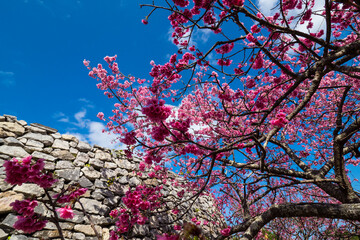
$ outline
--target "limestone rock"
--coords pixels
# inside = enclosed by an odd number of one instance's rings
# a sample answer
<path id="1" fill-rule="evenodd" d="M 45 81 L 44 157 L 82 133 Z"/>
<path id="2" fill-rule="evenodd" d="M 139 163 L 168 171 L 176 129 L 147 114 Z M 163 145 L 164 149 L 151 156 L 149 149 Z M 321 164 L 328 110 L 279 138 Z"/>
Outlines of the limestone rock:
<path id="1" fill-rule="evenodd" d="M 20 186 L 19 185 L 15 186 L 13 190 L 16 192 L 21 193 L 25 194 L 23 195 L 33 196 L 37 196 L 37 197 L 42 195 L 45 193 L 44 189 L 39 186 L 36 184 L 29 183 L 25 183 Z"/>
<path id="2" fill-rule="evenodd" d="M 9 205 L 13 202 L 17 200 L 21 201 L 22 200 L 24 199 L 24 195 L 23 194 L 19 194 L 13 191 L 6 191 L 8 192 L 4 192 L 0 193 L 0 215 L 6 213 L 8 213 L 12 211 L 12 207 Z"/>
<path id="3" fill-rule="evenodd" d="M 25 126 L 25 129 L 28 131 L 36 133 L 46 134 L 46 130 L 36 127 L 32 126 Z"/>
<path id="4" fill-rule="evenodd" d="M 0 137 L 4 138 L 9 137 L 14 137 L 17 135 L 13 133 L 5 130 L 1 128 L 0 129 Z"/>
<path id="5" fill-rule="evenodd" d="M 21 137 L 34 140 L 41 142 L 46 146 L 51 146 L 54 141 L 53 137 L 52 137 L 48 135 L 44 135 L 39 133 L 28 133 Z"/>
<path id="6" fill-rule="evenodd" d="M 36 151 L 32 153 L 32 157 L 35 159 L 42 159 L 53 162 L 53 160 L 54 162 L 56 158 L 52 156 L 41 152 Z"/>
<path id="7" fill-rule="evenodd" d="M 80 170 L 79 168 L 74 168 L 76 169 L 67 169 L 55 170 L 55 174 L 61 178 L 64 178 L 65 180 L 72 181 L 77 181 L 79 180 Z"/>
<path id="8" fill-rule="evenodd" d="M 74 230 L 84 233 L 85 235 L 96 236 L 96 235 L 92 227 L 88 225 L 75 225 Z M 98 233 L 98 234 L 102 235 L 102 230 L 100 226 L 96 226 L 95 224 L 95 228 Z"/>
<path id="9" fill-rule="evenodd" d="M 99 160 L 99 159 L 94 158 L 96 159 L 90 159 L 89 164 L 95 168 L 98 169 L 100 169 L 104 167 L 104 162 Z"/>
<path id="10" fill-rule="evenodd" d="M 20 142 L 20 141 L 13 137 L 8 137 L 4 140 L 5 144 L 6 144 L 10 146 L 18 146 L 23 147 L 24 145 L 24 144 Z"/>
<path id="11" fill-rule="evenodd" d="M 96 150 L 95 157 L 96 158 L 100 160 L 105 160 L 109 161 L 111 158 L 111 154 L 108 153 L 100 150 L 98 150 L 97 152 Z"/>
<path id="12" fill-rule="evenodd" d="M 107 214 L 110 210 L 109 207 L 108 207 L 104 205 L 99 201 L 93 199 L 85 198 L 80 198 L 80 201 L 83 205 L 86 211 L 86 212 L 90 213 L 103 215 Z M 80 208 L 79 203 L 75 203 L 75 208 Z"/>
<path id="13" fill-rule="evenodd" d="M 94 180 L 100 178 L 101 174 L 101 173 L 93 169 L 88 167 L 85 167 L 80 170 L 84 173 L 85 177 L 90 178 L 88 179 Z"/>
<path id="14" fill-rule="evenodd" d="M 68 151 L 66 150 L 55 149 L 55 150 L 51 152 L 51 155 L 59 159 L 66 160 L 74 160 L 76 157 Z"/>
<path id="15" fill-rule="evenodd" d="M 69 169 L 74 168 L 74 166 L 72 162 L 68 161 L 58 161 L 56 164 L 55 168 L 58 169 Z"/>
<path id="16" fill-rule="evenodd" d="M 19 124 L 14 122 L 0 122 L 0 128 L 4 129 L 6 131 L 15 133 L 17 135 L 23 135 L 25 132 L 25 128 Z"/>
<path id="17" fill-rule="evenodd" d="M 18 146 L 13 146 L 1 145 L 0 148 L 0 154 L 5 154 L 14 157 L 19 157 L 23 158 L 28 156 L 29 154 L 22 148 Z"/>
<path id="18" fill-rule="evenodd" d="M 52 146 L 53 148 L 57 148 L 65 150 L 69 150 L 70 146 L 69 147 L 69 142 L 62 140 L 58 139 L 54 139 L 56 140 L 54 141 Z"/>
<path id="19" fill-rule="evenodd" d="M 4 240 L 7 239 L 8 234 L 6 232 L 0 228 L 0 240 Z"/>
<path id="20" fill-rule="evenodd" d="M 42 149 L 40 148 L 44 148 L 44 144 L 41 142 L 31 139 L 29 139 L 26 143 L 27 146 L 39 148 Z"/>
<path id="21" fill-rule="evenodd" d="M 54 133 L 59 132 L 55 129 L 38 123 L 31 123 L 30 126 L 32 126 L 40 128 L 45 130 L 50 133 Z"/>
<path id="22" fill-rule="evenodd" d="M 74 136 L 69 134 L 63 134 L 62 136 L 61 134 L 61 138 L 66 141 L 73 141 L 77 143 L 80 141 Z"/>
<path id="23" fill-rule="evenodd" d="M 91 148 L 90 144 L 87 143 L 82 141 L 79 141 L 78 146 L 77 144 L 77 148 L 79 151 L 86 152 L 91 150 Z"/>

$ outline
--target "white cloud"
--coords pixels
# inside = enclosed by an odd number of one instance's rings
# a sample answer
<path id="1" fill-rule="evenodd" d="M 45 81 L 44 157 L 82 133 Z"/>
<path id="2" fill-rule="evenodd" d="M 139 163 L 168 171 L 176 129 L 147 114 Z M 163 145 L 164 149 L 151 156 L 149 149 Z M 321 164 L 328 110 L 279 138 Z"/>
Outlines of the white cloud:
<path id="1" fill-rule="evenodd" d="M 105 127 L 104 123 L 98 122 L 90 122 L 88 125 L 89 133 L 87 136 L 91 144 L 96 144 L 104 147 L 113 149 L 114 148 L 124 148 L 121 143 L 119 146 L 119 142 L 114 142 L 114 140 L 116 140 L 118 136 L 112 133 L 102 132 Z"/>
<path id="2" fill-rule="evenodd" d="M 77 112 L 74 116 L 74 117 L 77 121 L 78 122 L 74 123 L 76 125 L 83 128 L 84 127 L 86 126 L 88 120 L 84 118 L 86 114 L 86 109 L 82 109 L 81 111 Z"/>
<path id="3" fill-rule="evenodd" d="M 266 16 L 270 16 L 274 14 L 274 10 L 273 9 L 275 6 L 277 2 L 277 0 L 258 0 L 258 5 L 259 7 L 261 12 Z"/>
<path id="4" fill-rule="evenodd" d="M 14 74 L 15 76 L 14 72 L 12 72 L 0 71 L 0 82 L 1 84 L 6 86 L 9 87 L 14 86 L 16 82 L 15 81 Z"/>
<path id="5" fill-rule="evenodd" d="M 86 109 L 81 109 L 80 111 L 74 114 L 74 119 L 77 121 L 70 121 L 70 118 L 62 112 L 58 112 L 53 115 L 54 118 L 58 119 L 57 121 L 71 124 L 71 126 L 75 126 L 75 128 L 68 129 L 66 133 L 72 135 L 76 137 L 81 141 L 87 142 L 92 145 L 96 144 L 103 147 L 113 149 L 122 149 L 126 148 L 118 142 L 120 141 L 115 142 L 118 136 L 112 133 L 104 132 L 103 131 L 106 127 L 102 122 L 92 121 L 86 117 L 87 112 Z M 79 133 L 84 132 L 86 133 Z"/>

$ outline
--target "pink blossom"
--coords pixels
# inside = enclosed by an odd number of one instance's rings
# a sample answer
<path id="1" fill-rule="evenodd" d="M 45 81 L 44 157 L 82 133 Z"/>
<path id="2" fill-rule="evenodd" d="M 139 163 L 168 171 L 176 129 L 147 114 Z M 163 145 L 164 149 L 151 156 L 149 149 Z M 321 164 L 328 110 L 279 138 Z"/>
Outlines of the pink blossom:
<path id="1" fill-rule="evenodd" d="M 17 220 L 18 219 L 13 226 L 16 229 L 24 231 L 26 233 L 31 233 L 42 230 L 45 226 L 47 222 L 46 220 L 41 220 L 37 214 L 34 214 L 30 216 L 17 216 Z"/>
<path id="2" fill-rule="evenodd" d="M 30 216 L 34 214 L 34 208 L 38 205 L 36 200 L 27 200 L 27 199 L 22 201 L 16 200 L 16 201 L 11 203 L 10 206 L 12 206 L 13 210 L 20 214 L 24 216 Z"/>
<path id="3" fill-rule="evenodd" d="M 56 211 L 58 211 L 60 216 L 61 217 L 65 219 L 70 218 L 68 219 L 72 219 L 74 216 L 73 210 L 72 210 L 70 206 L 65 206 L 65 207 L 57 209 Z"/>
<path id="4" fill-rule="evenodd" d="M 141 22 L 145 25 L 149 24 L 147 23 L 149 22 L 145 19 L 142 19 Z"/>
<path id="5" fill-rule="evenodd" d="M 219 232 L 224 236 L 229 236 L 230 234 L 231 228 L 229 227 L 225 229 L 223 229 Z"/>

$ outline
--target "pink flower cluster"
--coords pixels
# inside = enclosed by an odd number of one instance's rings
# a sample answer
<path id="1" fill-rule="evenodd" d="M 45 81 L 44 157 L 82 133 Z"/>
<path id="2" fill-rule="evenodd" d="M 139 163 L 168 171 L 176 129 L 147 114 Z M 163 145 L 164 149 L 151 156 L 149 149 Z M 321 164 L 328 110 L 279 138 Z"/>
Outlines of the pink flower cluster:
<path id="1" fill-rule="evenodd" d="M 118 239 L 117 234 L 121 235 L 122 234 L 128 232 L 134 224 L 144 225 L 148 219 L 146 216 L 146 212 L 148 212 L 160 207 L 160 203 L 159 199 L 163 196 L 160 192 L 162 188 L 161 186 L 155 187 L 151 187 L 143 185 L 138 185 L 134 191 L 127 191 L 125 195 L 122 199 L 122 201 L 127 208 L 121 208 L 120 210 L 114 209 L 116 210 L 111 211 L 110 216 L 113 218 L 117 218 L 116 226 L 117 230 L 111 233 L 111 240 L 115 240 Z"/>
<path id="2" fill-rule="evenodd" d="M 288 121 L 286 118 L 286 114 L 282 112 L 281 112 L 277 114 L 276 113 L 276 118 L 272 120 L 270 120 L 270 123 L 275 126 L 279 127 L 283 127 Z"/>
<path id="3" fill-rule="evenodd" d="M 17 185 L 21 185 L 28 182 L 37 184 L 44 188 L 48 188 L 58 180 L 54 179 L 51 173 L 45 174 L 41 172 L 45 164 L 43 159 L 39 159 L 35 164 L 31 164 L 31 160 L 32 156 L 29 156 L 21 160 L 14 159 L 11 161 L 6 161 L 3 166 L 5 167 L 6 177 L 5 181 L 11 184 Z"/>
<path id="4" fill-rule="evenodd" d="M 14 159 L 11 161 L 6 161 L 3 166 L 5 167 L 6 177 L 5 181 L 11 184 L 18 185 L 29 182 L 34 183 L 45 189 L 45 191 L 53 185 L 57 180 L 53 178 L 52 173 L 43 173 L 44 164 L 44 159 L 40 159 L 34 164 L 31 163 L 32 156 L 28 156 L 21 160 Z M 43 216 L 34 212 L 34 209 L 38 204 L 36 200 L 29 200 L 28 199 L 21 201 L 17 200 L 10 204 L 15 212 L 21 215 L 16 217 L 19 219 L 14 223 L 14 228 L 25 232 L 26 233 L 31 233 L 43 229 L 47 223 L 47 219 Z M 54 196 L 58 203 L 70 202 L 86 192 L 87 188 L 71 189 L 69 194 L 65 195 L 63 192 Z M 74 214 L 70 206 L 57 209 L 57 210 L 62 218 L 73 218 Z M 51 204 L 55 204 L 55 201 L 50 200 Z"/>
<path id="5" fill-rule="evenodd" d="M 136 140 L 135 137 L 136 133 L 133 131 L 129 132 L 128 132 L 123 135 L 125 135 L 123 139 L 121 139 L 121 142 L 127 145 L 132 145 L 136 144 Z"/>
<path id="6" fill-rule="evenodd" d="M 148 101 L 147 106 L 142 108 L 142 113 L 146 115 L 152 122 L 160 122 L 165 120 L 170 116 L 171 112 L 171 107 L 167 106 L 165 106 L 165 101 L 162 99 L 158 100 L 157 98 L 153 98 L 149 100 Z"/>
<path id="7" fill-rule="evenodd" d="M 161 126 L 154 126 L 151 133 L 152 138 L 157 141 L 161 141 L 160 142 L 164 140 L 170 133 L 164 126 L 160 125 Z"/>
<path id="8" fill-rule="evenodd" d="M 229 228 L 222 229 L 220 232 L 223 236 L 229 236 L 230 235 L 231 227 L 227 227 Z"/>
<path id="9" fill-rule="evenodd" d="M 70 202 L 78 198 L 82 195 L 86 193 L 87 189 L 88 188 L 81 188 L 77 189 L 73 189 L 69 194 L 57 194 L 52 197 L 59 203 L 65 203 Z"/>
<path id="10" fill-rule="evenodd" d="M 72 219 L 74 216 L 73 210 L 72 210 L 70 206 L 65 206 L 65 207 L 57 209 L 56 211 L 58 211 L 60 216 L 61 217 L 65 219 L 70 218 L 68 219 Z"/>
<path id="11" fill-rule="evenodd" d="M 233 49 L 234 45 L 234 43 L 226 43 L 228 44 L 224 44 L 220 47 L 214 50 L 219 54 L 224 54 L 228 53 Z"/>

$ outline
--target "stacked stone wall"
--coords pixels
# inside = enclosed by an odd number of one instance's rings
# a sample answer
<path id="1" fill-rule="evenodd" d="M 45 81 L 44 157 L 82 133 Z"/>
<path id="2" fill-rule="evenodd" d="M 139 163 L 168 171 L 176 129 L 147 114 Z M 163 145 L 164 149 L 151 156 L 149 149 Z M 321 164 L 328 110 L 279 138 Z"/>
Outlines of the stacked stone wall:
<path id="1" fill-rule="evenodd" d="M 59 179 L 51 191 L 54 195 L 66 186 L 77 183 L 82 187 L 88 188 L 87 192 L 80 200 L 102 239 L 109 239 L 109 233 L 114 227 L 114 220 L 109 217 L 110 211 L 121 205 L 121 199 L 127 190 L 135 188 L 139 183 L 154 186 L 162 185 L 165 203 L 161 213 L 153 214 L 145 225 L 135 225 L 129 236 L 130 239 L 155 239 L 158 234 L 174 231 L 172 226 L 168 223 L 175 219 L 178 215 L 174 215 L 171 211 L 180 201 L 177 193 L 183 189 L 181 187 L 174 187 L 172 183 L 176 182 L 178 186 L 184 183 L 184 179 L 169 171 L 170 180 L 165 184 L 154 178 L 150 178 L 146 172 L 141 175 L 137 175 L 140 159 L 127 159 L 121 151 L 111 150 L 96 145 L 92 146 L 86 142 L 80 141 L 72 135 L 60 134 L 56 129 L 38 124 L 29 124 L 22 120 L 17 120 L 16 116 L 4 115 L 0 117 L 0 240 L 9 238 L 13 240 L 26 239 L 45 239 L 59 237 L 54 223 L 48 223 L 44 229 L 29 235 L 14 229 L 13 225 L 18 218 L 9 205 L 12 201 L 33 197 L 44 197 L 44 190 L 34 184 L 27 183 L 20 186 L 14 186 L 5 182 L 5 172 L 2 166 L 5 161 L 14 158 L 20 159 L 30 155 L 36 160 L 41 158 L 45 160 L 45 169 L 54 172 Z M 187 211 L 182 221 L 176 222 L 180 225 L 187 221 L 197 222 L 210 239 L 216 236 L 221 220 L 221 216 L 215 207 L 211 197 L 203 193 L 193 205 L 191 201 L 179 205 L 180 213 Z M 90 224 L 89 220 L 82 211 L 80 204 L 76 203 L 74 207 L 75 218 L 60 223 L 66 239 L 98 239 Z M 40 203 L 36 211 L 42 214 L 50 216 L 48 210 Z M 186 192 L 185 197 L 192 195 Z"/>

